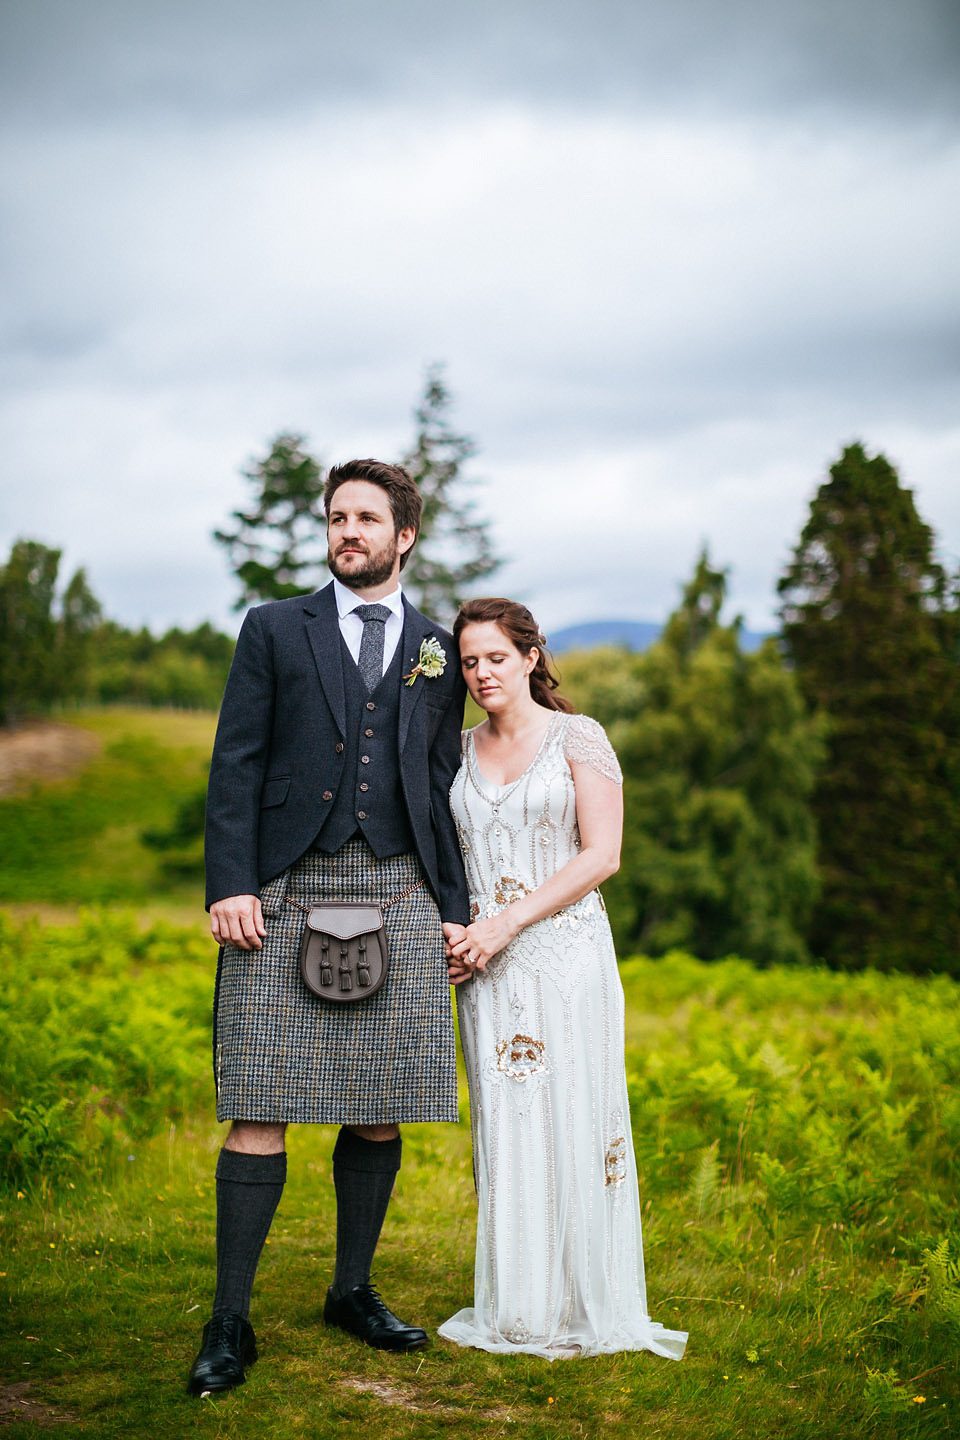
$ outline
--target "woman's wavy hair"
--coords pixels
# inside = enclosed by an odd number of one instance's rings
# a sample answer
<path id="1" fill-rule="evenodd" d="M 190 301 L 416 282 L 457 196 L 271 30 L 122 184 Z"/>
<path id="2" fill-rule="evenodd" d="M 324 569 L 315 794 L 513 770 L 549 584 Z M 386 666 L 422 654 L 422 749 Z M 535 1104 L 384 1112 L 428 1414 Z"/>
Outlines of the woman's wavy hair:
<path id="1" fill-rule="evenodd" d="M 523 604 L 501 597 L 470 599 L 462 605 L 454 623 L 453 632 L 458 645 L 462 631 L 467 625 L 477 623 L 494 623 L 522 655 L 526 656 L 535 648 L 538 652 L 537 662 L 529 677 L 531 696 L 536 703 L 548 709 L 572 714 L 575 708 L 570 701 L 556 692 L 560 682 L 549 661 L 545 638 L 530 611 Z"/>

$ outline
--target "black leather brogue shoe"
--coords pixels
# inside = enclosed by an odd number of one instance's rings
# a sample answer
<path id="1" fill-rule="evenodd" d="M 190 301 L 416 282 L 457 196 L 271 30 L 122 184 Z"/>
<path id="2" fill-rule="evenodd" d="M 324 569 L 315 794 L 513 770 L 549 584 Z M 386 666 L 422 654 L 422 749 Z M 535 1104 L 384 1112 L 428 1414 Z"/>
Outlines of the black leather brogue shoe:
<path id="1" fill-rule="evenodd" d="M 187 1385 L 188 1393 L 198 1395 L 226 1390 L 245 1383 L 244 1367 L 253 1364 L 258 1357 L 254 1332 L 248 1321 L 240 1315 L 229 1313 L 215 1313 L 203 1330 L 201 1348 L 192 1366 Z"/>
<path id="2" fill-rule="evenodd" d="M 394 1351 L 413 1351 L 424 1347 L 428 1342 L 426 1331 L 419 1327 L 407 1325 L 391 1312 L 371 1284 L 356 1286 L 340 1299 L 335 1299 L 328 1289 L 323 1315 L 325 1324 L 340 1328 L 356 1336 L 372 1348 Z"/>

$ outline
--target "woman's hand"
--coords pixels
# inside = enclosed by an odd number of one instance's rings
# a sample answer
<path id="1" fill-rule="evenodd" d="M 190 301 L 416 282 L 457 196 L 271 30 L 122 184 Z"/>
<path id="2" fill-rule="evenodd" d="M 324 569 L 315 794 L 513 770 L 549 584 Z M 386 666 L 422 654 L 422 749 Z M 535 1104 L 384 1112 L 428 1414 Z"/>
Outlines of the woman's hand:
<path id="1" fill-rule="evenodd" d="M 513 940 L 521 927 L 510 913 L 512 907 L 508 906 L 496 915 L 475 921 L 466 928 L 461 938 L 448 945 L 450 960 L 448 968 L 452 974 L 455 965 L 459 978 L 454 983 L 486 968 L 487 964 Z"/>

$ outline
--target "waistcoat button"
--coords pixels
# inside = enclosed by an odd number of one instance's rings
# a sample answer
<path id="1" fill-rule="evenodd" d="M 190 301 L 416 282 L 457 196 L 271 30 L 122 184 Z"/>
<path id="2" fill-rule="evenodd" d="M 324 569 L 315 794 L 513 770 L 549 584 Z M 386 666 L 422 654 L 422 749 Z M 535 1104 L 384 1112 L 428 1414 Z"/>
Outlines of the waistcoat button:
<path id="1" fill-rule="evenodd" d="M 367 819 L 366 812 L 362 811 L 358 811 L 358 819 L 363 820 Z"/>
<path id="2" fill-rule="evenodd" d="M 363 792 L 367 792 L 370 786 L 365 782 L 360 782 L 359 789 Z"/>
<path id="3" fill-rule="evenodd" d="M 370 756 L 365 755 L 361 757 L 361 763 L 366 764 L 370 764 Z"/>
<path id="4" fill-rule="evenodd" d="M 327 790 L 322 793 L 322 798 L 324 801 L 328 801 L 332 800 L 333 796 L 332 791 Z"/>
<path id="5" fill-rule="evenodd" d="M 335 747 L 335 752 L 338 754 L 342 753 L 344 749 L 344 746 L 342 742 L 338 742 Z"/>
<path id="6" fill-rule="evenodd" d="M 368 711 L 374 711 L 376 707 L 374 702 L 369 701 L 365 703 Z"/>
<path id="7" fill-rule="evenodd" d="M 371 738 L 374 734 L 373 730 L 368 728 L 364 733 L 366 737 Z"/>

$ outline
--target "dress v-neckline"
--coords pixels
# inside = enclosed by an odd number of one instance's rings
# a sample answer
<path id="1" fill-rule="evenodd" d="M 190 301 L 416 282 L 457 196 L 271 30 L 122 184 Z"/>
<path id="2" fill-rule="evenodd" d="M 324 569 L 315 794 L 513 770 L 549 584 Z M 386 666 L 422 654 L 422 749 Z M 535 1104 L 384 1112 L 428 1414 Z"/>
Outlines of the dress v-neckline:
<path id="1" fill-rule="evenodd" d="M 557 711 L 550 717 L 537 750 L 527 767 L 512 781 L 501 784 L 489 780 L 483 773 L 480 768 L 475 746 L 473 729 L 469 732 L 468 761 L 474 779 L 480 789 L 498 792 L 498 800 L 502 801 L 506 793 L 511 792 L 530 772 L 537 764 L 547 744 L 558 718 L 563 712 Z"/>

